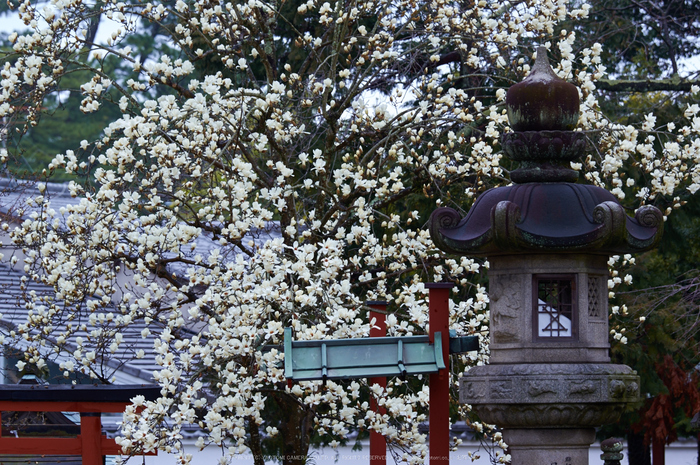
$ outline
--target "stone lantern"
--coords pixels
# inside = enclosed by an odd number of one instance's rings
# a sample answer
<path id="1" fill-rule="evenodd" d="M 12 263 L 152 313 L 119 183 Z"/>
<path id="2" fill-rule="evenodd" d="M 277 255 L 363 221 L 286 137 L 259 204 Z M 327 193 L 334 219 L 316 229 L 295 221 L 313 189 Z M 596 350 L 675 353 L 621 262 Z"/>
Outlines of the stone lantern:
<path id="1" fill-rule="evenodd" d="M 439 208 L 432 213 L 430 235 L 441 250 L 456 254 L 489 258 L 490 336 L 490 365 L 471 368 L 460 382 L 460 401 L 471 404 L 482 421 L 500 426 L 510 449 L 513 465 L 588 465 L 588 449 L 595 439 L 595 427 L 617 421 L 626 403 L 639 400 L 639 379 L 629 367 L 610 363 L 608 317 L 608 257 L 612 255 L 645 251 L 659 242 L 663 225 L 662 213 L 652 205 L 640 208 L 632 218 L 609 191 L 596 186 L 576 183 L 579 173 L 570 167 L 586 150 L 586 134 L 573 130 L 578 119 L 579 99 L 576 87 L 556 77 L 548 63 L 545 48 L 539 48 L 535 65 L 526 80 L 508 89 L 506 103 L 512 130 L 500 139 L 504 152 L 521 166 L 511 173 L 512 185 L 489 190 L 480 196 L 463 219 L 453 208 Z"/>

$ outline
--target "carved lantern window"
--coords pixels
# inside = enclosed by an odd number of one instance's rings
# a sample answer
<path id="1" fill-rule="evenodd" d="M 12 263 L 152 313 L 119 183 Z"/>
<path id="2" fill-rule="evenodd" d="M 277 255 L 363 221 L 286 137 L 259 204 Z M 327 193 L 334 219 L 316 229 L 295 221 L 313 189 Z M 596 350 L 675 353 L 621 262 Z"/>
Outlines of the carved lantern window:
<path id="1" fill-rule="evenodd" d="M 534 275 L 533 280 L 533 340 L 540 342 L 550 342 L 565 340 L 577 340 L 577 314 L 575 277 L 571 275 Z"/>

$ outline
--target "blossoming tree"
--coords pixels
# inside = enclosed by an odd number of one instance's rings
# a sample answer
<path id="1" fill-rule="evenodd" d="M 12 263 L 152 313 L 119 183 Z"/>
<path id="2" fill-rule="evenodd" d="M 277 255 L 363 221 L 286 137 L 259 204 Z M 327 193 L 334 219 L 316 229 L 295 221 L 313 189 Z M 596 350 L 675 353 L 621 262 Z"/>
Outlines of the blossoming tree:
<path id="1" fill-rule="evenodd" d="M 9 36 L 13 46 L 3 60 L 0 117 L 20 133 L 37 125 L 46 101 L 63 92 L 67 76 L 88 70 L 91 76 L 81 86 L 81 110 L 88 114 L 108 105 L 118 106 L 121 116 L 106 126 L 100 139 L 82 141 L 72 150 L 57 154 L 44 173 L 47 181 L 60 169 L 76 177 L 70 185 L 77 204 L 55 212 L 45 194 L 33 199 L 38 211 L 9 233 L 30 279 L 55 287 L 55 296 L 28 297 L 29 320 L 6 337 L 24 340 L 25 364 L 41 366 L 55 359 L 67 373 L 78 370 L 104 383 L 112 376 L 103 362 L 123 344 L 122 330 L 137 320 L 149 322 L 161 370 L 153 375 L 162 388 L 162 399 L 127 411 L 120 444 L 129 449 L 179 451 L 182 426 L 197 423 L 208 433 L 199 443 L 224 445 L 230 455 L 250 450 L 260 465 L 266 441 L 277 436 L 285 463 L 304 463 L 312 433 L 337 446 L 351 430 L 379 430 L 395 446 L 396 456 L 419 464 L 428 453 L 417 425 L 426 418 L 427 389 L 420 383 L 392 379 L 385 391 L 364 381 L 286 384 L 280 364 L 283 327 L 292 326 L 296 339 L 367 337 L 370 327 L 365 300 L 389 301 L 388 330 L 392 336 L 425 332 L 427 322 L 426 281 L 453 280 L 462 286 L 451 310 L 451 326 L 463 334 L 481 334 L 484 349 L 455 363 L 455 379 L 464 365 L 487 361 L 488 299 L 476 276 L 481 264 L 462 257 L 445 257 L 433 247 L 424 224 L 429 213 L 438 204 L 465 208 L 473 196 L 494 183 L 507 182 L 509 165 L 502 164 L 498 135 L 509 128 L 502 101 L 507 87 L 527 74 L 536 42 L 549 44 L 559 74 L 580 86 L 582 109 L 579 128 L 589 132 L 593 149 L 582 165 L 589 181 L 606 185 L 633 207 L 698 185 L 698 105 L 687 107 L 685 122 L 658 135 L 651 114 L 642 128 L 615 125 L 598 112 L 595 81 L 604 75 L 599 44 L 574 53 L 575 34 L 559 28 L 558 23 L 587 16 L 588 6 L 571 7 L 565 1 L 463 2 L 401 0 L 279 1 L 174 1 L 85 3 L 81 0 L 55 0 L 37 5 L 25 0 L 16 7 L 31 32 Z M 143 30 L 151 33 L 151 52 L 145 54 L 126 44 Z M 98 22 L 110 21 L 118 26 L 104 45 L 94 42 Z M 367 394 L 378 397 L 388 411 L 383 417 L 368 409 Z M 627 175 L 626 164 L 644 172 L 647 180 L 639 186 Z M 284 411 L 284 422 L 264 412 Z M 204 238 L 214 245 L 203 252 L 199 246 Z M 180 451 L 183 464 L 192 459 Z"/>

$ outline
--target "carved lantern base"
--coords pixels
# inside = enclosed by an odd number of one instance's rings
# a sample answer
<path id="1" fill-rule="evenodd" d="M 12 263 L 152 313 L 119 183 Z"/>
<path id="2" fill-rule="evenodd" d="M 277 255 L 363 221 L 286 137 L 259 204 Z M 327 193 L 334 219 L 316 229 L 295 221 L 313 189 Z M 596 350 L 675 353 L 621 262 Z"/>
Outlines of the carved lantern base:
<path id="1" fill-rule="evenodd" d="M 579 465 L 588 464 L 588 449 L 595 439 L 595 426 L 617 422 L 627 403 L 639 401 L 639 377 L 626 365 L 580 363 L 576 364 L 506 364 L 479 366 L 469 370 L 460 382 L 460 402 L 470 404 L 482 421 L 497 425 L 504 430 L 504 439 L 510 447 L 514 465 L 537 464 Z"/>
<path id="2" fill-rule="evenodd" d="M 504 439 L 509 446 L 512 459 L 510 465 L 584 465 L 588 463 L 590 445 L 595 441 L 595 428 L 580 428 L 576 429 L 508 429 L 504 431 Z"/>

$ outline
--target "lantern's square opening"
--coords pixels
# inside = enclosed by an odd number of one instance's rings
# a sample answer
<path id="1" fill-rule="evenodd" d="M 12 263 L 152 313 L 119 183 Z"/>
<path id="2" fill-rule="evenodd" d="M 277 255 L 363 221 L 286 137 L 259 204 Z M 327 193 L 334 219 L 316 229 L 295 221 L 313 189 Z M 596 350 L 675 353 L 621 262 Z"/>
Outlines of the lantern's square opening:
<path id="1" fill-rule="evenodd" d="M 534 277 L 533 301 L 533 338 L 537 341 L 543 342 L 561 340 L 575 340 L 577 336 L 577 317 L 575 281 L 573 276 L 567 275 L 540 275 Z"/>

